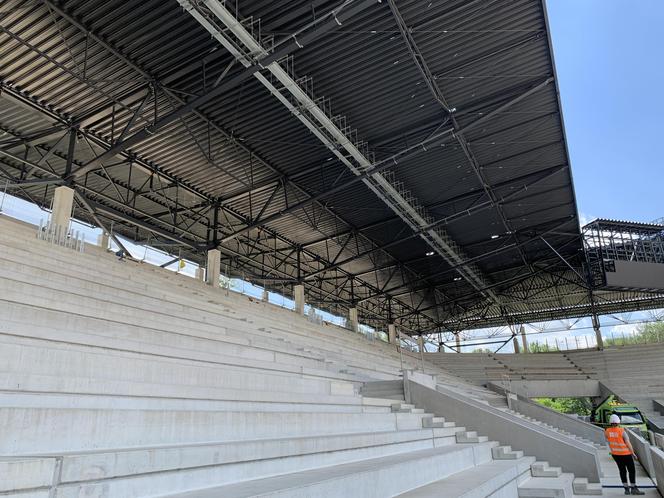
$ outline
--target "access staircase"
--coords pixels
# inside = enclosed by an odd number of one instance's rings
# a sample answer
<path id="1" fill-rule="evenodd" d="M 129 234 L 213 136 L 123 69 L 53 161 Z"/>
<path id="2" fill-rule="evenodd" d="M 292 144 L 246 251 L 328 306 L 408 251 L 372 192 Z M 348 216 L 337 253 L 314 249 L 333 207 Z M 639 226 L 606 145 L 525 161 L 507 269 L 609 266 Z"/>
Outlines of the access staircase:
<path id="1" fill-rule="evenodd" d="M 560 476 L 542 477 L 531 469 L 534 460 L 486 438 L 403 402 L 403 392 L 389 392 L 386 382 L 401 382 L 401 368 L 418 369 L 419 358 L 405 353 L 401 357 L 393 347 L 334 326 L 314 324 L 286 310 L 220 289 L 214 289 L 188 277 L 133 261 L 121 261 L 91 245 L 82 254 L 35 239 L 35 228 L 0 216 L 0 421 L 5 437 L 0 438 L 0 495 L 26 498 L 90 496 L 128 498 L 147 496 L 396 496 L 429 485 L 452 486 L 477 469 L 487 478 L 475 487 L 489 494 L 512 484 L 520 496 L 533 496 L 532 490 L 560 488 L 570 497 L 566 484 L 537 479 L 564 479 Z M 469 396 L 494 396 L 490 392 L 439 369 L 440 382 Z"/>

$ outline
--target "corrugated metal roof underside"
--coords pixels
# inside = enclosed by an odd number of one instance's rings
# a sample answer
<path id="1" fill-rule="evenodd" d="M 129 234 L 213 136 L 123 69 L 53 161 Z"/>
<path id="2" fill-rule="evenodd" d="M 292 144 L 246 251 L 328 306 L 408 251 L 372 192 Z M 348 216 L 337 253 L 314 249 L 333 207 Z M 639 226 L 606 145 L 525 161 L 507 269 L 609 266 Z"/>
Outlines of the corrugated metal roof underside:
<path id="1" fill-rule="evenodd" d="M 236 274 L 278 289 L 298 278 L 298 254 L 310 301 L 337 312 L 358 301 L 362 320 L 381 327 L 391 312 L 407 330 L 456 329 L 588 312 L 587 293 L 567 264 L 580 268 L 583 254 L 556 84 L 548 84 L 499 112 L 495 111 L 554 75 L 543 5 L 537 0 L 489 2 L 402 0 L 397 4 L 423 57 L 461 129 L 481 120 L 463 135 L 477 163 L 475 168 L 451 134 L 389 167 L 397 179 L 432 213 L 501 299 L 497 304 L 459 277 L 456 266 L 438 256 L 425 256 L 431 248 L 364 184 L 357 183 L 281 216 L 291 206 L 352 179 L 354 175 L 254 78 L 250 78 L 157 131 L 77 181 L 81 193 L 103 209 L 98 214 L 125 235 L 145 240 L 149 226 L 158 231 L 157 239 L 184 242 L 184 255 L 201 260 L 201 247 L 216 235 L 211 228 L 217 212 L 219 238 L 227 237 L 258 218 L 272 220 L 223 244 L 224 266 Z M 68 125 L 78 126 L 73 168 L 81 167 L 122 138 L 141 131 L 183 104 L 240 74 L 243 68 L 175 1 L 68 0 L 40 2 L 9 0 L 1 8 L 0 69 L 4 93 L 0 99 L 0 126 L 6 137 L 0 175 L 31 179 L 65 175 Z M 288 64 L 329 107 L 382 160 L 450 126 L 448 115 L 429 92 L 386 3 L 377 2 L 296 52 Z M 339 1 L 243 1 L 237 2 L 238 14 L 267 47 L 337 7 Z M 612 293 L 602 301 L 604 306 L 648 307 L 652 296 L 639 295 L 625 302 L 622 294 Z M 47 206 L 51 203 L 53 185 L 25 187 L 19 194 Z M 25 145 L 24 139 L 56 125 L 60 128 Z M 75 215 L 90 221 L 90 216 L 78 205 Z"/>

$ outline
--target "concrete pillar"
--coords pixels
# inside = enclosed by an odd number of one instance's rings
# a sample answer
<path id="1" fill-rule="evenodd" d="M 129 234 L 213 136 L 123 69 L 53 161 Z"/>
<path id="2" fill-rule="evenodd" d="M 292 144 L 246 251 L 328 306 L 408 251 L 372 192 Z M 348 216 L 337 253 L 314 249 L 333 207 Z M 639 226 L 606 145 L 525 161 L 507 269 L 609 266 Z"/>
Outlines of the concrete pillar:
<path id="1" fill-rule="evenodd" d="M 73 205 L 74 189 L 64 186 L 60 186 L 55 189 L 50 225 L 55 226 L 60 226 L 63 232 L 69 229 Z"/>
<path id="2" fill-rule="evenodd" d="M 305 300 L 304 293 L 304 285 L 298 284 L 293 287 L 294 298 L 295 302 L 295 312 L 300 315 L 304 315 Z"/>
<path id="3" fill-rule="evenodd" d="M 594 316 L 593 314 L 592 319 L 593 328 L 595 332 L 597 344 L 597 349 L 599 350 L 603 350 L 603 341 L 601 333 L 600 324 L 599 318 L 595 315 Z"/>
<path id="4" fill-rule="evenodd" d="M 205 281 L 205 269 L 201 267 L 199 267 L 195 269 L 195 276 L 196 280 L 203 281 Z"/>
<path id="5" fill-rule="evenodd" d="M 261 298 L 263 302 L 269 302 L 269 293 L 267 289 L 265 287 L 262 292 L 262 294 Z"/>
<path id="6" fill-rule="evenodd" d="M 390 323 L 389 325 L 388 323 L 388 339 L 390 344 L 396 344 L 397 342 L 396 326 L 394 323 Z"/>
<path id="7" fill-rule="evenodd" d="M 357 308 L 353 307 L 354 308 L 349 308 L 348 315 L 348 317 L 350 328 L 353 332 L 358 332 L 359 329 L 358 316 Z"/>
<path id="8" fill-rule="evenodd" d="M 209 249 L 207 255 L 206 280 L 207 284 L 212 286 L 216 288 L 219 287 L 220 281 L 220 251 L 217 249 Z"/>
<path id="9" fill-rule="evenodd" d="M 523 353 L 528 353 L 529 351 L 526 334 L 524 325 L 521 325 L 520 328 L 521 339 L 522 341 Z"/>
<path id="10" fill-rule="evenodd" d="M 417 340 L 418 348 L 420 352 L 424 352 L 424 336 L 421 335 L 417 337 Z"/>
<path id="11" fill-rule="evenodd" d="M 513 339 L 514 353 L 519 354 L 520 352 L 519 343 L 516 337 L 513 337 Z"/>
<path id="12" fill-rule="evenodd" d="M 461 353 L 461 341 L 460 336 L 459 334 L 455 334 L 455 338 L 457 353 Z"/>
<path id="13" fill-rule="evenodd" d="M 104 250 L 108 250 L 109 249 L 110 239 L 109 234 L 103 231 L 102 232 L 98 237 L 97 242 L 100 247 Z"/>

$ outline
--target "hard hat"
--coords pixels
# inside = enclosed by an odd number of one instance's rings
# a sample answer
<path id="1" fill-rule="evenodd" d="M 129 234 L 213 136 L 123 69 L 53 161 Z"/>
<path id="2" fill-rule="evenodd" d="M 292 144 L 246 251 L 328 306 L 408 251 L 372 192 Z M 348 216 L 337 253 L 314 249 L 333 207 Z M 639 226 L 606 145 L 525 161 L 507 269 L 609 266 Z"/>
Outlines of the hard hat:
<path id="1" fill-rule="evenodd" d="M 620 424 L 621 422 L 621 421 L 620 417 L 616 414 L 612 414 L 610 418 L 610 423 L 613 424 Z"/>

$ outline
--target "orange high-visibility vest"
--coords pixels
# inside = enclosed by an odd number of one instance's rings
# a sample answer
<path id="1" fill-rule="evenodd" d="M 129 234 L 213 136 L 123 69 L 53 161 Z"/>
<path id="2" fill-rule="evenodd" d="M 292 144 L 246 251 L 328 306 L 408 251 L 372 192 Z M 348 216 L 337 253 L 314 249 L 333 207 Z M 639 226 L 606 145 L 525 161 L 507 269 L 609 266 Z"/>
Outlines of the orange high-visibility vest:
<path id="1" fill-rule="evenodd" d="M 610 453 L 614 455 L 630 455 L 631 453 L 623 437 L 624 432 L 624 428 L 620 427 L 610 427 L 605 429 L 605 436 L 609 444 Z"/>

